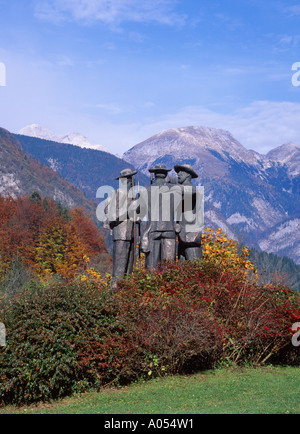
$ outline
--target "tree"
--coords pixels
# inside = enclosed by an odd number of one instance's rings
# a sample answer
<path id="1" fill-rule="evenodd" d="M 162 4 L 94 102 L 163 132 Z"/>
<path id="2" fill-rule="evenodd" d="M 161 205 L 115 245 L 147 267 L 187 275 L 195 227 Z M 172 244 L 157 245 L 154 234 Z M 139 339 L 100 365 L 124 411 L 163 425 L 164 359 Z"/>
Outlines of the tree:
<path id="1" fill-rule="evenodd" d="M 42 199 L 39 192 L 36 191 L 34 192 L 30 195 L 29 200 L 34 203 L 39 203 L 37 204 L 41 203 Z"/>
<path id="2" fill-rule="evenodd" d="M 64 258 L 65 243 L 66 239 L 66 233 L 60 221 L 54 221 L 53 224 L 45 228 L 41 234 L 39 242 L 36 248 L 36 255 L 35 259 L 37 272 L 40 276 L 49 275 L 57 273 L 61 263 Z"/>
<path id="3" fill-rule="evenodd" d="M 249 249 L 244 246 L 239 254 L 239 246 L 232 239 L 228 239 L 226 235 L 222 231 L 222 229 L 214 230 L 209 228 L 205 230 L 202 240 L 203 250 L 203 259 L 208 262 L 221 267 L 225 271 L 234 274 L 238 274 L 246 278 L 253 277 L 257 280 L 257 270 L 253 264 L 249 259 Z"/>
<path id="4" fill-rule="evenodd" d="M 110 257 L 103 237 L 92 220 L 85 215 L 82 210 L 75 209 L 71 211 L 49 199 L 40 197 L 39 193 L 35 192 L 30 196 L 16 199 L 0 197 L 0 280 L 6 275 L 13 266 L 14 257 L 18 257 L 25 265 L 33 270 L 41 278 L 58 273 L 64 277 L 71 278 L 86 268 L 89 259 L 101 257 L 102 263 L 108 266 Z"/>

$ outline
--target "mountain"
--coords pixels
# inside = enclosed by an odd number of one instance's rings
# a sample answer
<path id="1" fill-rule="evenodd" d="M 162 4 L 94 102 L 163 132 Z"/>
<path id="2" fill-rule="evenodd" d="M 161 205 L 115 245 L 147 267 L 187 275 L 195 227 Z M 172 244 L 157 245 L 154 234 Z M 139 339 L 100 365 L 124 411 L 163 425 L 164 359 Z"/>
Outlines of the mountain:
<path id="1" fill-rule="evenodd" d="M 85 136 L 79 133 L 74 132 L 61 136 L 57 135 L 49 130 L 48 130 L 37 124 L 32 124 L 21 129 L 18 134 L 30 137 L 38 138 L 46 140 L 60 143 L 71 144 L 84 148 L 96 149 L 105 152 L 110 153 L 110 151 L 104 147 L 100 145 L 95 145 L 90 142 Z"/>
<path id="2" fill-rule="evenodd" d="M 220 227 L 231 237 L 252 247 L 292 258 L 296 263 L 300 264 L 300 183 L 299 146 L 292 144 L 287 144 L 273 150 L 266 156 L 245 148 L 227 131 L 212 128 L 191 126 L 182 128 L 165 130 L 135 146 L 124 154 L 123 158 L 131 163 L 146 174 L 151 165 L 163 163 L 171 168 L 178 163 L 190 163 L 199 175 L 197 182 L 205 186 L 205 225 L 215 228 Z"/>
<path id="3" fill-rule="evenodd" d="M 266 155 L 269 160 L 280 162 L 288 167 L 288 172 L 290 177 L 294 178 L 300 176 L 300 146 L 297 145 L 291 142 L 289 142 L 272 150 Z"/>
<path id="4" fill-rule="evenodd" d="M 84 209 L 90 213 L 95 213 L 95 203 L 86 197 L 83 192 L 68 182 L 50 168 L 33 158 L 24 151 L 16 137 L 6 130 L 0 127 L 0 195 L 13 197 L 24 196 L 31 194 L 36 190 L 42 195 L 62 203 L 65 207 L 72 208 L 79 207 Z"/>
<path id="5" fill-rule="evenodd" d="M 279 283 L 283 283 L 288 286 L 288 287 L 297 291 L 300 291 L 300 265 L 296 265 L 290 258 L 286 257 L 282 257 L 272 254 L 268 253 L 264 251 L 260 252 L 254 249 L 250 249 L 249 258 L 259 272 L 259 283 L 266 284 L 274 283 L 275 282 Z"/>
<path id="6" fill-rule="evenodd" d="M 33 124 L 22 128 L 19 132 L 19 134 L 28 136 L 33 137 L 41 138 L 46 140 L 57 141 L 58 137 L 58 136 L 49 130 L 48 130 L 37 124 Z"/>
<path id="7" fill-rule="evenodd" d="M 48 166 L 66 180 L 82 190 L 90 199 L 96 201 L 96 193 L 99 187 L 108 185 L 118 189 L 118 181 L 115 179 L 123 169 L 128 167 L 133 168 L 131 164 L 107 152 L 85 148 L 64 143 L 60 143 L 22 135 L 14 135 L 21 145 L 24 151 L 42 163 Z M 149 183 L 149 177 L 139 173 L 136 179 L 144 185 Z"/>
<path id="8" fill-rule="evenodd" d="M 116 188 L 118 184 L 115 178 L 125 167 L 136 167 L 139 171 L 138 180 L 143 185 L 149 185 L 149 167 L 160 162 L 172 167 L 179 162 L 192 164 L 199 175 L 198 183 L 205 186 L 205 226 L 216 228 L 220 227 L 232 238 L 253 248 L 281 256 L 287 256 L 300 265 L 300 185 L 299 146 L 289 143 L 274 149 L 265 156 L 247 149 L 233 137 L 230 132 L 212 128 L 191 126 L 182 128 L 165 130 L 135 146 L 124 154 L 123 159 L 118 158 L 109 153 L 22 135 L 15 135 L 25 152 L 51 168 L 64 178 L 85 192 L 94 201 L 99 186 L 110 185 Z"/>
<path id="9" fill-rule="evenodd" d="M 257 153 L 247 150 L 227 131 L 204 127 L 185 127 L 187 128 L 172 129 L 166 130 L 159 133 L 145 141 L 135 146 L 124 154 L 123 158 L 128 161 L 132 158 L 138 168 L 146 172 L 153 162 L 158 162 L 163 157 L 165 161 L 168 156 L 171 164 L 176 160 L 186 161 L 192 164 L 202 172 L 202 176 L 207 176 L 218 179 L 225 175 L 228 171 L 228 162 L 232 159 L 240 163 L 251 164 L 256 166 L 261 164 L 262 157 Z"/>

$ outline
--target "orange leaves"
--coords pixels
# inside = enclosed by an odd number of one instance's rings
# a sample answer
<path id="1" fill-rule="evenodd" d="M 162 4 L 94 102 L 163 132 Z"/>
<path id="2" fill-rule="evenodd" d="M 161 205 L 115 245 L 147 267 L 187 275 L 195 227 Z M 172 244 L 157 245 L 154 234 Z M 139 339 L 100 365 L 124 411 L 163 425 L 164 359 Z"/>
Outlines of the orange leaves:
<path id="1" fill-rule="evenodd" d="M 105 242 L 94 223 L 84 215 L 83 211 L 75 209 L 71 211 L 64 210 L 62 214 L 62 207 L 50 200 L 32 201 L 30 197 L 16 199 L 6 198 L 0 198 L 0 280 L 10 268 L 13 259 L 17 256 L 40 277 L 44 278 L 57 273 L 67 278 L 73 278 L 77 273 L 86 270 L 89 259 L 102 254 L 108 256 Z"/>
<path id="2" fill-rule="evenodd" d="M 103 252 L 107 253 L 107 248 L 104 239 L 91 219 L 87 218 L 82 210 L 78 209 L 74 209 L 70 211 L 70 215 L 71 219 L 68 226 L 69 226 L 70 231 L 75 231 L 77 235 L 82 242 L 86 246 L 87 252 L 87 256 L 92 257 L 98 254 Z"/>
<path id="3" fill-rule="evenodd" d="M 83 282 L 89 282 L 93 284 L 95 283 L 101 285 L 101 287 L 105 288 L 109 288 L 111 285 L 112 279 L 112 275 L 108 273 L 104 276 L 93 268 L 89 266 L 86 270 L 80 277 L 80 281 Z"/>

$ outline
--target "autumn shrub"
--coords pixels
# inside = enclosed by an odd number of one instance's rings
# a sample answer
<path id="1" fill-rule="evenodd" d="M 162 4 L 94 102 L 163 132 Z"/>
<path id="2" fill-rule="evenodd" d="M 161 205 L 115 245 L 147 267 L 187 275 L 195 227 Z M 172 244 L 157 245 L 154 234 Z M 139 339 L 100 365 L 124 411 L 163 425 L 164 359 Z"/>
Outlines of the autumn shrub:
<path id="1" fill-rule="evenodd" d="M 0 322 L 5 324 L 7 332 L 7 346 L 0 349 L 0 402 L 9 403 L 36 402 L 57 398 L 84 391 L 91 387 L 98 388 L 102 385 L 118 378 L 130 358 L 128 345 L 124 336 L 124 326 L 118 316 L 109 293 L 90 283 L 83 282 L 67 284 L 57 284 L 46 288 L 35 282 L 35 287 L 18 294 L 12 301 L 2 307 L 0 313 Z"/>
<path id="2" fill-rule="evenodd" d="M 96 271 L 91 269 L 74 282 L 58 282 L 43 286 L 39 282 L 1 305 L 0 321 L 5 324 L 7 332 L 7 347 L 0 349 L 0 402 L 5 403 L 26 403 L 57 398 L 94 388 L 98 389 L 105 384 L 122 384 L 137 378 L 188 372 L 215 367 L 220 364 L 262 364 L 267 362 L 300 363 L 300 350 L 291 345 L 292 325 L 300 320 L 300 295 L 282 286 L 261 286 L 243 273 L 225 271 L 220 264 L 200 260 L 192 262 L 163 263 L 158 269 L 150 273 L 143 269 L 135 271 L 133 275 L 118 282 L 114 289 L 109 286 L 109 276 L 100 279 Z"/>
<path id="3" fill-rule="evenodd" d="M 245 246 L 240 249 L 237 243 L 233 240 L 227 237 L 227 235 L 223 232 L 221 228 L 214 230 L 210 228 L 206 228 L 202 236 L 203 259 L 208 262 L 217 266 L 223 271 L 228 272 L 232 275 L 238 276 L 243 279 L 257 281 L 259 276 L 257 271 L 253 263 L 249 259 L 250 250 Z"/>
<path id="4" fill-rule="evenodd" d="M 292 354 L 300 362 L 300 354 L 291 344 L 291 325 L 300 319 L 300 299 L 298 294 L 286 288 L 277 286 L 259 286 L 254 282 L 238 275 L 225 272 L 218 266 L 204 261 L 197 261 L 192 263 L 188 262 L 166 264 L 152 274 L 148 274 L 144 271 L 138 272 L 128 280 L 120 282 L 116 297 L 120 300 L 121 314 L 130 319 L 129 324 L 134 327 L 136 334 L 134 335 L 135 345 L 142 349 L 144 356 L 139 367 L 140 372 L 153 372 L 154 366 L 157 373 L 162 372 L 179 373 L 188 368 L 194 370 L 222 363 L 258 364 L 274 360 L 281 351 L 281 360 Z"/>

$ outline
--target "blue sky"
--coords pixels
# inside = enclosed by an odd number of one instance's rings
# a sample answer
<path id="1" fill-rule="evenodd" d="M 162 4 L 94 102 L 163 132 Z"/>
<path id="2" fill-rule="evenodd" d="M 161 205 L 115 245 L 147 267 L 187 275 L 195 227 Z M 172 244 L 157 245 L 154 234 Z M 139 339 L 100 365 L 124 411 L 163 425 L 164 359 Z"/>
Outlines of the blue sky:
<path id="1" fill-rule="evenodd" d="M 6 87 L 0 87 L 0 126 L 16 133 L 27 124 L 37 123 L 59 135 L 75 131 L 84 134 L 93 143 L 102 145 L 119 154 L 164 129 L 194 125 L 228 129 L 244 146 L 263 153 L 290 140 L 300 145 L 300 88 L 292 85 L 292 65 L 300 60 L 300 2 L 288 0 L 281 1 L 259 0 L 48 0 L 0 0 L 0 62 L 6 66 Z"/>

